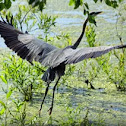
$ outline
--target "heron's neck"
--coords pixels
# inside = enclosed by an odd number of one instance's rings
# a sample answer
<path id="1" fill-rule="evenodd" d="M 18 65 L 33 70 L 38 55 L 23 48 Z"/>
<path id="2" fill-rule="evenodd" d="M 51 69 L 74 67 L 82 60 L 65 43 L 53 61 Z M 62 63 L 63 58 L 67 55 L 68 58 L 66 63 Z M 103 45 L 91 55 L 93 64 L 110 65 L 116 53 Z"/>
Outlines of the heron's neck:
<path id="1" fill-rule="evenodd" d="M 88 18 L 87 18 L 83 25 L 82 33 L 81 34 L 77 41 L 76 41 L 72 47 L 74 49 L 76 49 L 80 43 L 83 37 L 85 31 L 86 25 L 88 21 Z"/>

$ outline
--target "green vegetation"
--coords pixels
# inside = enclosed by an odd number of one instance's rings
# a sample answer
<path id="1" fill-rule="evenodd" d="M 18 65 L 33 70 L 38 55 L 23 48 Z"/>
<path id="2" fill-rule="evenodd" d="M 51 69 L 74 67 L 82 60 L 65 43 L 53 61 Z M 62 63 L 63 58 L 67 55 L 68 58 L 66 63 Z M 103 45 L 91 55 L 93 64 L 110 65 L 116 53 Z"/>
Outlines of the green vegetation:
<path id="1" fill-rule="evenodd" d="M 84 12 L 90 12 L 86 10 L 89 10 L 89 6 L 87 5 L 90 3 L 88 3 L 83 0 L 69 0 L 69 5 L 74 5 L 74 9 L 76 9 L 80 6 L 84 6 Z M 41 11 L 45 8 L 47 1 L 45 0 L 28 0 L 28 3 L 34 7 L 38 6 Z M 99 2 L 103 3 L 101 2 L 105 2 L 105 4 L 114 8 L 118 7 L 118 4 L 122 2 L 124 0 L 112 0 L 114 1 L 108 0 L 92 0 L 96 3 Z M 2 0 L 0 2 L 0 10 L 3 10 L 4 8 L 9 9 L 11 6 L 13 1 L 17 1 L 15 0 L 6 0 L 2 1 Z"/>
<path id="2" fill-rule="evenodd" d="M 32 65 L 25 60 L 23 60 L 15 54 L 12 54 L 10 51 L 1 49 L 0 59 L 0 79 L 1 77 L 0 86 L 0 125 L 3 126 L 17 125 L 24 126 L 57 125 L 66 126 L 94 126 L 117 125 L 122 126 L 126 123 L 125 119 L 126 115 L 126 109 L 125 105 L 126 101 L 125 95 L 126 89 L 126 72 L 125 68 L 126 64 L 126 57 L 125 59 L 126 52 L 124 49 L 111 52 L 110 53 L 98 58 L 85 60 L 75 65 L 67 66 L 66 74 L 62 78 L 59 83 L 56 93 L 55 101 L 54 110 L 51 116 L 48 115 L 47 109 L 50 105 L 51 100 L 52 96 L 52 90 L 49 91 L 49 93 L 47 97 L 40 117 L 38 112 L 45 89 L 46 85 L 41 79 L 43 73 L 46 68 L 35 62 Z M 61 33 L 51 36 L 51 30 L 56 24 L 57 16 L 48 16 L 47 14 L 40 12 L 37 8 L 31 9 L 31 6 L 19 5 L 18 12 L 14 16 L 14 20 L 13 22 L 15 27 L 25 32 L 34 33 L 35 31 L 39 31 L 37 37 L 44 40 L 49 43 L 61 48 L 72 44 L 72 37 L 65 31 Z M 94 47 L 102 44 L 96 41 L 97 34 L 94 25 L 90 24 L 86 29 L 86 41 L 85 46 L 90 47 Z M 7 14 L 10 19 L 13 13 L 9 10 L 2 10 L 1 12 L 3 19 Z M 120 44 L 123 44 L 123 38 L 117 28 L 116 29 L 117 36 Z M 121 12 L 119 19 L 125 21 Z M 95 90 L 90 89 L 92 84 L 95 88 Z M 75 2 L 78 4 L 76 0 L 70 0 L 71 2 Z M 116 28 L 118 25 L 117 21 Z"/>

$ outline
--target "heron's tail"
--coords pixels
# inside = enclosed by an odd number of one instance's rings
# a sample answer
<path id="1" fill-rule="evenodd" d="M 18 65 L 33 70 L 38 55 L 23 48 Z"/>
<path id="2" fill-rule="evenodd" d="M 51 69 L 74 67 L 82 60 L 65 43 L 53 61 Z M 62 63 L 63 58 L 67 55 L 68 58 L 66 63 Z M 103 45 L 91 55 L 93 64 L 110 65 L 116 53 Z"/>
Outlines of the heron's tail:
<path id="1" fill-rule="evenodd" d="M 54 80 L 56 75 L 55 74 L 55 70 L 50 68 L 48 68 L 42 77 L 42 80 L 46 82 L 50 82 Z"/>

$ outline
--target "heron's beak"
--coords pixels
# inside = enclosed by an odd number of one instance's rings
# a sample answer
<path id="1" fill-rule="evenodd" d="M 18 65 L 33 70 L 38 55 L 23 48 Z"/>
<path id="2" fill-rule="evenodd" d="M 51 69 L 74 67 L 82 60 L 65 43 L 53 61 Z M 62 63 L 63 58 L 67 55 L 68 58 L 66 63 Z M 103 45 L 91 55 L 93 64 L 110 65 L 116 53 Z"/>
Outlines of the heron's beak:
<path id="1" fill-rule="evenodd" d="M 100 12 L 95 12 L 96 15 L 103 13 L 102 11 L 98 11 Z"/>
<path id="2" fill-rule="evenodd" d="M 95 12 L 95 16 L 101 14 L 103 12 L 101 11 L 97 12 Z M 94 23 L 97 28 L 97 24 L 95 20 L 94 19 Z"/>

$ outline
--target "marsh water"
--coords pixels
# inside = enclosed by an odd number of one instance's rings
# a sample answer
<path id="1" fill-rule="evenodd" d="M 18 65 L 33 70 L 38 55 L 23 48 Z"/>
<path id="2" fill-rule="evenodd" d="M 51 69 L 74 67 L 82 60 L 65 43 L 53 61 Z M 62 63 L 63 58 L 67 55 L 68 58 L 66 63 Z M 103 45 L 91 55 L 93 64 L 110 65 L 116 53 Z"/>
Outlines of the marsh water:
<path id="1" fill-rule="evenodd" d="M 55 103 L 54 110 L 52 116 L 54 116 L 54 118 L 58 118 L 61 119 L 60 116 L 64 114 L 66 110 L 64 107 L 68 102 L 67 100 L 73 105 L 73 109 L 80 105 L 84 106 L 81 114 L 82 114 L 83 119 L 84 118 L 87 107 L 89 110 L 88 119 L 93 121 L 98 120 L 104 121 L 106 125 L 112 126 L 126 126 L 126 93 L 117 91 L 115 86 L 114 84 L 102 81 L 98 81 L 98 78 L 93 85 L 95 86 L 96 90 L 88 89 L 88 86 L 83 82 L 78 79 L 73 80 L 71 75 L 68 82 L 70 83 L 71 87 L 71 88 L 66 87 L 68 86 L 64 86 L 68 84 L 60 84 L 60 85 L 57 92 L 58 92 L 55 98 Z M 53 34 L 63 33 L 62 32 L 70 34 L 71 37 L 73 42 L 77 39 L 81 32 L 83 23 L 86 17 L 86 16 L 83 15 L 83 8 L 79 7 L 81 8 L 75 10 L 74 11 L 73 6 L 68 6 L 69 0 L 49 0 L 47 4 L 47 9 L 44 10 L 44 13 L 48 13 L 50 15 L 59 16 L 56 20 L 56 27 L 52 28 L 51 30 Z M 91 1 L 89 7 L 91 11 L 103 11 L 103 13 L 96 18 L 97 23 L 97 27 L 95 28 L 96 34 L 97 34 L 96 39 L 100 44 L 105 45 L 112 45 L 119 44 L 119 40 L 116 33 L 116 26 L 117 18 L 116 14 L 120 11 L 121 5 L 118 9 L 114 9 L 105 5 L 106 4 L 100 3 L 96 4 Z M 29 111 L 33 114 L 37 114 L 41 101 L 41 96 L 37 96 L 35 93 L 34 97 L 33 102 L 29 104 Z M 50 94 L 47 99 L 45 104 L 46 104 L 43 109 L 43 118 L 45 118 L 45 121 L 48 116 L 48 115 L 47 111 L 50 104 L 51 98 L 51 94 Z M 126 22 L 123 22 L 123 32 L 120 25 L 118 26 L 119 28 L 119 33 L 121 34 L 124 41 L 125 43 L 126 37 Z M 3 47 L 6 51 L 6 47 L 3 43 L 1 39 L 0 40 L 0 48 Z M 85 36 L 82 41 L 80 46 L 82 46 L 87 43 L 84 41 L 86 41 Z M 3 91 L 0 91 L 0 95 L 3 95 Z M 75 84 L 77 88 L 73 88 Z"/>

